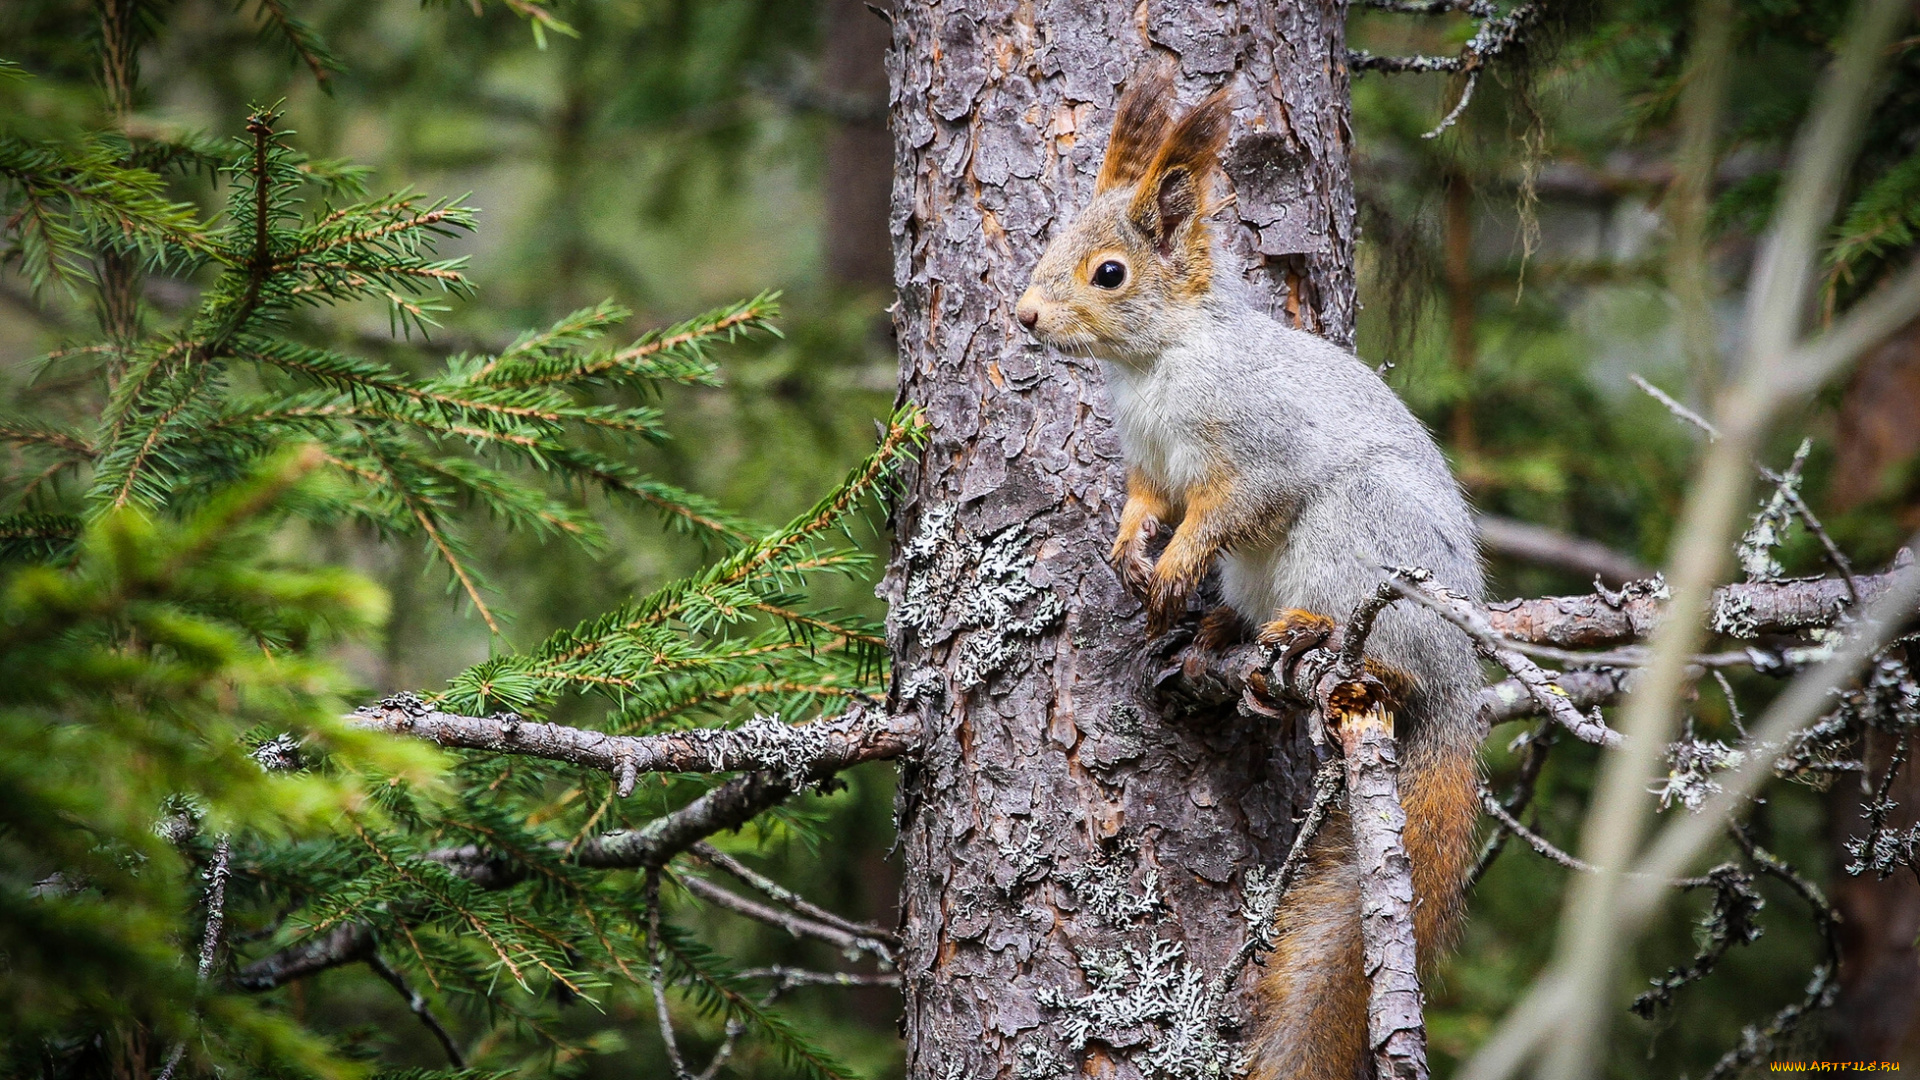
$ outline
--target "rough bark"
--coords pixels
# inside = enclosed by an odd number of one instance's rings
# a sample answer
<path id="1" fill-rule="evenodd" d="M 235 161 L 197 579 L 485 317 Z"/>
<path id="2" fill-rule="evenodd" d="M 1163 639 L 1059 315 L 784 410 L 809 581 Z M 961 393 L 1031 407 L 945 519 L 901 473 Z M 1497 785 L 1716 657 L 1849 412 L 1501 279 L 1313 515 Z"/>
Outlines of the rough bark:
<path id="1" fill-rule="evenodd" d="M 896 5 L 890 67 L 897 170 L 892 219 L 903 396 L 927 408 L 933 440 L 895 507 L 898 544 L 887 582 L 895 678 L 892 712 L 922 714 L 930 745 L 902 777 L 899 826 L 907 873 L 901 925 L 909 1072 L 915 1078 L 1194 1075 L 1224 1060 L 1204 991 L 1249 931 L 1240 913 L 1248 871 L 1279 866 L 1311 791 L 1302 726 L 1234 721 L 1196 730 L 1156 713 L 1140 609 L 1104 561 L 1122 496 L 1122 467 L 1097 364 L 1032 346 L 1011 314 L 1048 234 L 1089 198 L 1119 86 L 1149 53 L 1176 59 L 1183 101 L 1231 84 L 1236 108 L 1228 170 L 1241 220 L 1216 225 L 1276 314 L 1345 343 L 1352 333 L 1352 228 L 1342 7 L 1330 0 L 1292 4 L 914 3 Z"/>

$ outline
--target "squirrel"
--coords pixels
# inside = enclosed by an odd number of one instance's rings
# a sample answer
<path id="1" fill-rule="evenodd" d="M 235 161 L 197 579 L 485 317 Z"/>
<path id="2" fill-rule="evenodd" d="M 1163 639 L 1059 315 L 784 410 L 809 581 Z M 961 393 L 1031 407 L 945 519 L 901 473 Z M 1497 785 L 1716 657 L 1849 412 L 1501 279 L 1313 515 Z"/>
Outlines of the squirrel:
<path id="1" fill-rule="evenodd" d="M 1330 341 L 1283 325 L 1254 307 L 1236 274 L 1219 274 L 1206 219 L 1222 206 L 1209 198 L 1227 136 L 1231 107 L 1223 89 L 1174 120 L 1172 75 L 1163 68 L 1136 76 L 1122 97 L 1090 204 L 1047 246 L 1016 309 L 1017 319 L 1043 343 L 1102 360 L 1129 477 L 1111 560 L 1128 587 L 1144 597 L 1153 636 L 1168 630 L 1217 556 L 1225 605 L 1205 617 L 1194 647 L 1221 648 L 1252 629 L 1266 645 L 1318 642 L 1382 582 L 1385 565 L 1423 566 L 1438 584 L 1475 600 L 1484 594 L 1476 531 L 1464 497 L 1433 437 L 1374 369 Z M 1474 699 L 1482 674 L 1468 638 L 1425 607 L 1401 603 L 1382 612 L 1366 645 L 1367 663 L 1387 688 L 1400 736 L 1400 784 L 1416 898 L 1416 942 L 1424 966 L 1450 945 L 1460 920 L 1479 807 L 1479 738 Z M 1249 1055 L 1252 1079 L 1348 1080 L 1367 1075 L 1367 1000 L 1351 830 L 1341 812 L 1324 827 L 1305 875 L 1284 899 L 1256 995 Z M 1174 533 L 1156 562 L 1147 542 L 1168 526 Z"/>

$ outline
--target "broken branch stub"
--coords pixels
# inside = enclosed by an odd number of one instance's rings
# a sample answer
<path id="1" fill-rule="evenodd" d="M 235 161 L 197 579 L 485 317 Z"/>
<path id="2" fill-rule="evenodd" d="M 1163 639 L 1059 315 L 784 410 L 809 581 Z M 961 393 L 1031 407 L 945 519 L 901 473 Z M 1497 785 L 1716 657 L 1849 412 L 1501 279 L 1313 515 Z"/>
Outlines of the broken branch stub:
<path id="1" fill-rule="evenodd" d="M 1393 731 L 1393 718 L 1377 685 L 1359 679 L 1337 683 L 1323 699 L 1327 725 L 1343 749 L 1354 855 L 1359 876 L 1363 967 L 1369 979 L 1368 1040 L 1376 1075 L 1383 1080 L 1427 1080 L 1426 1042 L 1415 936 L 1412 867 L 1405 845 L 1406 814 L 1399 797 L 1397 749 Z"/>

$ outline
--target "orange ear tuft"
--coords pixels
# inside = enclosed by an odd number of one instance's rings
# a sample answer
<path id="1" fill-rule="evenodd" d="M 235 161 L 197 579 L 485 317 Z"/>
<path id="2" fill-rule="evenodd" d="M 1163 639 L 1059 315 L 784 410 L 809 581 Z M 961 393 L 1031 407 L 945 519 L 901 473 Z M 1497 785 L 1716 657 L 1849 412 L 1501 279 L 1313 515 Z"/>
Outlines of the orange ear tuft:
<path id="1" fill-rule="evenodd" d="M 1168 66 L 1161 63 L 1136 73 L 1119 101 L 1112 130 L 1096 185 L 1096 194 L 1117 187 L 1131 186 L 1147 173 L 1171 124 L 1166 105 L 1172 96 L 1172 78 Z"/>
<path id="2" fill-rule="evenodd" d="M 1216 167 L 1227 140 L 1231 109 L 1225 89 L 1209 95 L 1175 124 L 1141 178 L 1138 191 L 1130 205 L 1130 216 L 1166 252 L 1179 229 L 1205 214 L 1205 182 Z"/>

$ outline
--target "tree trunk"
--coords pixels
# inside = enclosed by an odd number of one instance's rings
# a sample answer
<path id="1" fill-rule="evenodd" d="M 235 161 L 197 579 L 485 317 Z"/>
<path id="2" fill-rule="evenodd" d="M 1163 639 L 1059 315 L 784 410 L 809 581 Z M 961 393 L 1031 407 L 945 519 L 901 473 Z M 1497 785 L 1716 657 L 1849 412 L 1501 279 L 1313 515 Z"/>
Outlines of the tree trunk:
<path id="1" fill-rule="evenodd" d="M 1225 1063 L 1204 991 L 1249 930 L 1240 913 L 1249 871 L 1280 864 L 1311 791 L 1304 728 L 1225 716 L 1208 725 L 1165 723 L 1155 710 L 1141 609 L 1105 563 L 1124 486 L 1099 364 L 1037 347 L 1018 327 L 1011 310 L 1048 235 L 1088 200 L 1119 87 L 1149 54 L 1177 58 L 1182 100 L 1231 84 L 1236 118 L 1227 171 L 1238 202 L 1215 226 L 1276 315 L 1349 344 L 1354 305 L 1343 6 L 1334 0 L 1281 4 L 1032 4 L 908 1 L 896 4 L 890 66 L 896 165 L 892 220 L 903 397 L 927 409 L 933 438 L 895 508 L 897 545 L 887 581 L 896 709 L 921 711 L 932 739 L 923 761 L 903 772 L 899 811 L 906 878 L 902 915 L 909 1074 L 915 1078 L 1200 1075 Z M 1246 976 L 1226 1012 L 1242 1017 Z"/>

